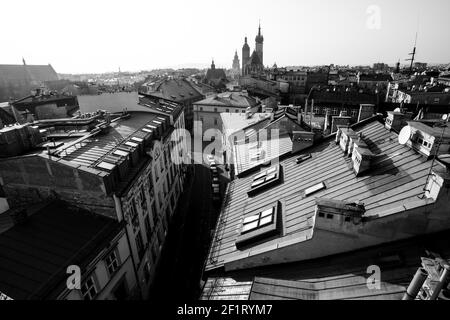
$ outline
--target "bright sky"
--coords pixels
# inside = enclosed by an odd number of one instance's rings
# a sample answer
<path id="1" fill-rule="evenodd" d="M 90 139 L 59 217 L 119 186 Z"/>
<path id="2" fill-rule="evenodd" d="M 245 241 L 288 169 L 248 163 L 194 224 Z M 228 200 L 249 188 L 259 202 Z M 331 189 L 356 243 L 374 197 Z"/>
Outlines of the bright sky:
<path id="1" fill-rule="evenodd" d="M 230 68 L 236 48 L 240 59 L 244 37 L 248 36 L 250 48 L 254 50 L 254 40 L 260 18 L 264 40 L 264 65 L 273 65 L 274 61 L 280 66 L 293 65 L 346 64 L 355 65 L 382 62 L 393 64 L 399 59 L 404 60 L 412 49 L 418 24 L 417 60 L 432 63 L 450 63 L 450 44 L 448 40 L 450 0 L 226 0 L 75 0 L 2 0 L 0 4 L 2 44 L 0 52 L 0 64 L 21 63 L 22 56 L 30 64 L 52 64 L 58 73 L 78 73 L 115 71 L 119 69 L 134 71 L 168 67 L 207 66 L 213 56 L 217 67 Z"/>

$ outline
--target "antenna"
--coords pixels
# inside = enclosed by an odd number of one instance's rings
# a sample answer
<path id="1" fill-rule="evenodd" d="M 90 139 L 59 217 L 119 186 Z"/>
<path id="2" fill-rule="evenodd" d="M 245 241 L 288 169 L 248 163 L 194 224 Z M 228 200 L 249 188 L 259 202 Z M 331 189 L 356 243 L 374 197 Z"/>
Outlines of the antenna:
<path id="1" fill-rule="evenodd" d="M 405 60 L 407 61 L 411 61 L 410 66 L 410 73 L 412 73 L 413 65 L 414 59 L 415 61 L 416 49 L 418 35 L 419 23 L 419 17 L 418 15 L 417 27 L 415 37 L 414 46 L 413 51 L 408 55 L 411 55 L 411 58 Z"/>
<path id="2" fill-rule="evenodd" d="M 400 132 L 398 137 L 398 141 L 401 145 L 405 145 L 409 140 L 411 136 L 412 131 L 410 126 L 405 126 Z"/>

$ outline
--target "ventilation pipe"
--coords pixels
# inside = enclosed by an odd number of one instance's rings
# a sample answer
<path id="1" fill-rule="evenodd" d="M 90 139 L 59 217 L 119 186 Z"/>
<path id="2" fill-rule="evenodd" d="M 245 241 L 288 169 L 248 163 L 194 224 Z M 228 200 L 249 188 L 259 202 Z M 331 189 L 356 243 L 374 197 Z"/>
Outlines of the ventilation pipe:
<path id="1" fill-rule="evenodd" d="M 414 300 L 422 287 L 423 283 L 424 283 L 428 276 L 428 272 L 423 268 L 419 268 L 416 272 L 413 279 L 408 287 L 406 292 L 403 297 L 402 300 Z"/>

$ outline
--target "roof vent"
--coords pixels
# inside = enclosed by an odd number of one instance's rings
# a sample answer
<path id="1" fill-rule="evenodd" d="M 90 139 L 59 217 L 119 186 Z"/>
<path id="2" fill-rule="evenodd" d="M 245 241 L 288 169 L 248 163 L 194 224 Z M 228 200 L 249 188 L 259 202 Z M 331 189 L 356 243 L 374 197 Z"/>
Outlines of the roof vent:
<path id="1" fill-rule="evenodd" d="M 396 132 L 400 132 L 400 131 L 403 127 L 407 125 L 407 121 L 412 119 L 412 113 L 404 112 L 404 110 L 402 109 L 397 108 L 396 110 L 387 112 L 387 116 L 385 121 L 385 125 L 386 129 L 390 130 L 394 130 Z"/>

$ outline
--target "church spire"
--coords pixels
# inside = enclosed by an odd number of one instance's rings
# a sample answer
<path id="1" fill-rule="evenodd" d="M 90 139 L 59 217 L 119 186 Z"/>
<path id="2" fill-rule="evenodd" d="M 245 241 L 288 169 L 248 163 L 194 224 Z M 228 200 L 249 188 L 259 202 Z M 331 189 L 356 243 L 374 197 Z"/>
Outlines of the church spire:
<path id="1" fill-rule="evenodd" d="M 215 69 L 214 59 L 212 57 L 212 60 L 211 69 Z"/>

